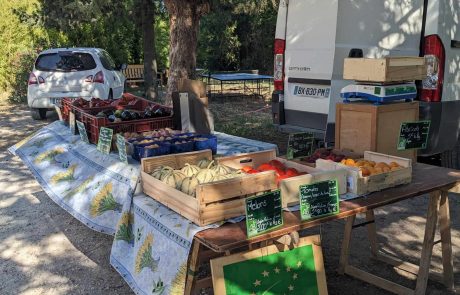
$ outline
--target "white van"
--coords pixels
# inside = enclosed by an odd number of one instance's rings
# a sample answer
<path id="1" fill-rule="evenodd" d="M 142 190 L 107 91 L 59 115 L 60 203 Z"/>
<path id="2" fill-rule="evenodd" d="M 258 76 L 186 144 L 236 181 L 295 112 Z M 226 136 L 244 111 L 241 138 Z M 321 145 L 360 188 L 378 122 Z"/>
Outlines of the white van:
<path id="1" fill-rule="evenodd" d="M 419 98 L 421 102 L 420 115 L 423 119 L 431 119 L 430 141 L 427 149 L 418 153 L 425 156 L 442 153 L 443 164 L 450 167 L 460 167 L 460 150 L 458 142 L 460 126 L 460 26 L 457 22 L 460 18 L 460 1 L 425 0 L 281 0 L 278 13 L 275 40 L 273 111 L 274 122 L 283 130 L 304 130 L 316 132 L 318 138 L 328 143 L 334 143 L 335 104 L 341 101 L 339 90 L 353 82 L 343 80 L 343 60 L 349 56 L 359 56 L 377 58 L 389 55 L 398 56 L 426 56 L 432 64 L 430 80 L 420 84 Z"/>

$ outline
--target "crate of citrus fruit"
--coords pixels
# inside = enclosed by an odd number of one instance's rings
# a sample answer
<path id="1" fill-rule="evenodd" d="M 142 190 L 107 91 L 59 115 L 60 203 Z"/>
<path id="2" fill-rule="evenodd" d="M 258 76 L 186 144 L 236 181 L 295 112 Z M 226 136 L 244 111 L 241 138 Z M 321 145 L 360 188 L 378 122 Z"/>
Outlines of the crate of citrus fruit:
<path id="1" fill-rule="evenodd" d="M 411 183 L 412 179 L 412 161 L 408 159 L 374 152 L 366 151 L 363 159 L 354 159 L 344 158 L 341 162 L 337 163 L 328 160 L 318 159 L 316 163 L 316 167 L 324 170 L 347 169 L 347 189 L 348 193 L 359 196 L 365 195 L 377 191 L 403 184 Z"/>

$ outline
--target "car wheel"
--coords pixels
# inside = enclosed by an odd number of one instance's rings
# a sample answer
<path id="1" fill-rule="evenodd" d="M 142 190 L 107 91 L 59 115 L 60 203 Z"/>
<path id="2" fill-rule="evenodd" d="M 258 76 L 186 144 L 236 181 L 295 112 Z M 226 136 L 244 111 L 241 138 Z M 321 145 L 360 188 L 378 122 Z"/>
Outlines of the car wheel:
<path id="1" fill-rule="evenodd" d="M 113 99 L 113 93 L 112 89 L 109 90 L 108 99 L 112 100 L 110 99 Z"/>
<path id="2" fill-rule="evenodd" d="M 32 108 L 30 109 L 31 113 L 31 117 L 35 120 L 45 120 L 46 118 L 47 109 L 43 108 Z"/>

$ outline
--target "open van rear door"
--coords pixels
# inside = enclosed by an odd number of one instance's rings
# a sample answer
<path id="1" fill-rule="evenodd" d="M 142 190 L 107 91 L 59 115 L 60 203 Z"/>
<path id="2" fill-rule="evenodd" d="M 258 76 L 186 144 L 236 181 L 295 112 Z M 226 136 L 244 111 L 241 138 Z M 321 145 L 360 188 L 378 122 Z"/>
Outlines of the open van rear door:
<path id="1" fill-rule="evenodd" d="M 285 75 L 284 88 L 284 113 L 286 125 L 296 126 L 321 131 L 326 130 L 330 101 L 331 83 L 333 71 L 336 37 L 336 31 L 338 4 L 338 0 L 289 0 L 286 27 Z"/>

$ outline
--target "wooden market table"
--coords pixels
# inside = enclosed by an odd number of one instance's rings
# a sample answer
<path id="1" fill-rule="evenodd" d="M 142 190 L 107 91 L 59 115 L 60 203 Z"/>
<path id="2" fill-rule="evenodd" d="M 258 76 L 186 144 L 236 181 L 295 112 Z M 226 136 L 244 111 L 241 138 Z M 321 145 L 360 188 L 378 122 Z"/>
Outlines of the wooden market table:
<path id="1" fill-rule="evenodd" d="M 300 212 L 284 212 L 284 225 L 279 229 L 247 240 L 245 221 L 233 224 L 226 224 L 218 228 L 205 230 L 196 234 L 189 259 L 189 267 L 186 282 L 186 294 L 195 294 L 200 288 L 212 286 L 211 277 L 198 280 L 196 275 L 200 264 L 213 258 L 251 249 L 257 245 L 266 245 L 281 237 L 300 230 L 314 227 L 333 220 L 346 219 L 345 228 L 338 271 L 341 274 L 346 274 L 365 281 L 388 291 L 398 294 L 425 294 L 428 278 L 440 281 L 449 289 L 454 289 L 453 267 L 448 192 L 457 188 L 460 183 L 460 171 L 417 163 L 413 167 L 413 176 L 412 183 L 373 193 L 365 197 L 340 202 L 340 210 L 339 214 L 302 222 L 300 218 Z M 430 194 L 422 252 L 419 266 L 409 263 L 379 252 L 377 244 L 377 237 L 374 216 L 374 209 L 426 194 Z M 417 275 L 416 289 L 413 290 L 364 271 L 353 266 L 348 263 L 351 235 L 353 228 L 366 225 L 371 246 L 371 254 L 375 258 Z M 430 274 L 429 270 L 433 247 L 438 242 L 442 242 L 442 254 L 443 276 Z M 359 224 L 354 224 L 356 215 L 362 213 L 366 214 L 366 222 Z M 439 217 L 441 241 L 434 241 L 435 233 Z"/>

